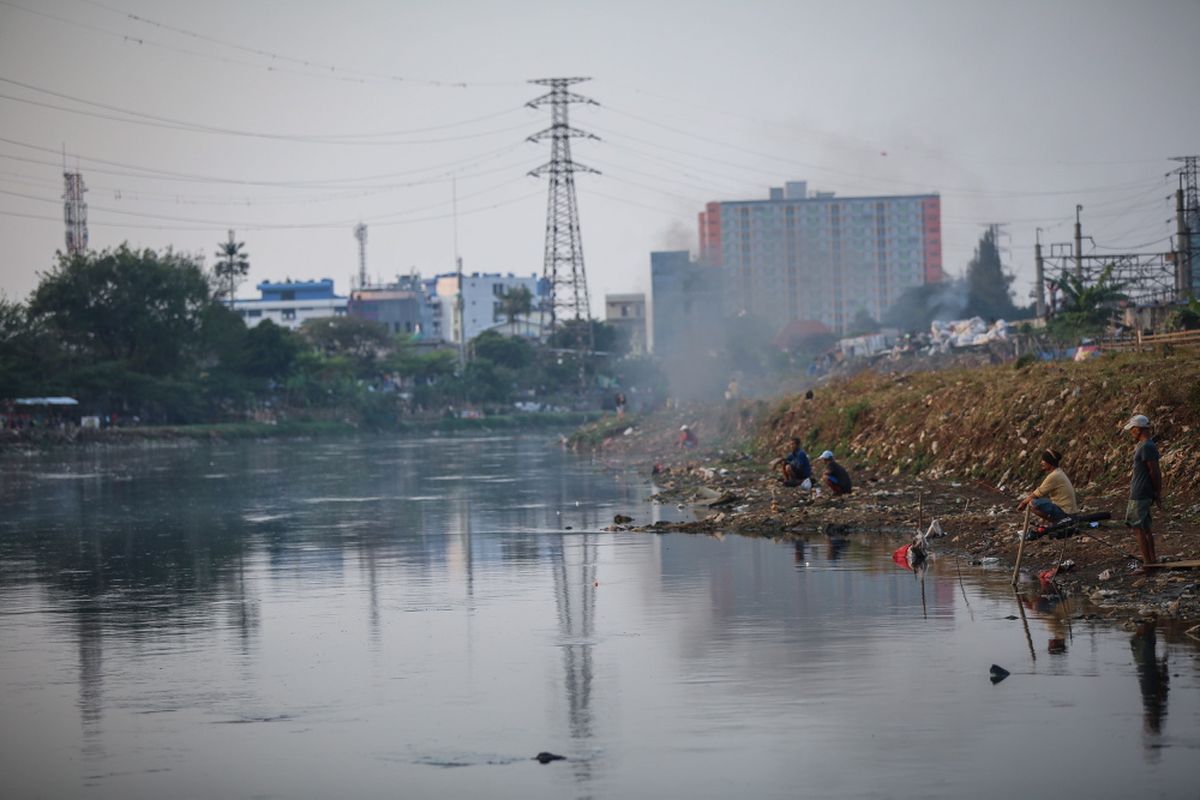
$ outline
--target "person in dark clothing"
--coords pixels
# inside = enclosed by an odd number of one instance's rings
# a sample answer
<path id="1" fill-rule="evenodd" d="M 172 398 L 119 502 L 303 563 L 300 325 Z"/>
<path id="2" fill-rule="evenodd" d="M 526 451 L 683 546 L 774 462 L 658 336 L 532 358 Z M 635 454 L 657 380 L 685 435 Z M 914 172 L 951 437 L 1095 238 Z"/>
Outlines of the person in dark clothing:
<path id="1" fill-rule="evenodd" d="M 800 486 L 804 488 L 811 488 L 812 468 L 808 456 L 801 446 L 801 440 L 794 436 L 790 441 L 792 448 L 788 454 L 779 462 L 779 468 L 782 474 L 783 483 L 788 486 Z"/>
<path id="2" fill-rule="evenodd" d="M 1143 572 L 1145 565 L 1157 563 L 1152 527 L 1151 504 L 1162 507 L 1162 478 L 1159 464 L 1160 454 L 1150 434 L 1150 423 L 1147 417 L 1139 414 L 1134 416 L 1124 425 L 1123 430 L 1129 432 L 1136 443 L 1133 458 L 1130 495 L 1125 520 L 1127 526 L 1133 528 L 1142 556 L 1143 565 L 1137 572 Z"/>
<path id="3" fill-rule="evenodd" d="M 836 462 L 831 451 L 826 450 L 819 457 L 825 464 L 824 484 L 834 496 L 849 494 L 852 489 L 852 482 L 848 473 L 843 466 Z"/>

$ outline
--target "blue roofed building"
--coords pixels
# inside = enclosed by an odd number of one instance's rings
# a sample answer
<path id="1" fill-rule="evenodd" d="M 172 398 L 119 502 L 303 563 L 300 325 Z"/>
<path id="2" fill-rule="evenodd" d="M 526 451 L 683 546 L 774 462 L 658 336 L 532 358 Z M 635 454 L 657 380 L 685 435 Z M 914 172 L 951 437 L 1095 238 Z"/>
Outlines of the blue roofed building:
<path id="1" fill-rule="evenodd" d="M 268 319 L 280 326 L 295 330 L 306 320 L 310 319 L 345 316 L 348 308 L 348 298 L 335 294 L 333 279 L 324 278 L 312 281 L 296 281 L 286 280 L 281 282 L 263 281 L 256 286 L 260 293 L 260 298 L 235 300 L 232 307 L 243 319 L 248 327 L 253 327 Z"/>

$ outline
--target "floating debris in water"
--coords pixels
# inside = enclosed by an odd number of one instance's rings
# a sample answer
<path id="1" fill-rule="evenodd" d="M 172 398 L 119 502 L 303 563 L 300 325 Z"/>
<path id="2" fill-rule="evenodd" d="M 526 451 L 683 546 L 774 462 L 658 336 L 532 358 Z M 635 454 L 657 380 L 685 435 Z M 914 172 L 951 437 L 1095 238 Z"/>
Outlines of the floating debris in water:
<path id="1" fill-rule="evenodd" d="M 558 760 L 566 760 L 566 757 L 561 755 L 551 753 L 547 751 L 541 751 L 533 758 L 543 764 L 546 764 Z"/>
<path id="2" fill-rule="evenodd" d="M 1002 681 L 1010 675 L 1011 673 L 1002 667 L 995 664 L 990 666 L 990 679 L 993 685 Z"/>

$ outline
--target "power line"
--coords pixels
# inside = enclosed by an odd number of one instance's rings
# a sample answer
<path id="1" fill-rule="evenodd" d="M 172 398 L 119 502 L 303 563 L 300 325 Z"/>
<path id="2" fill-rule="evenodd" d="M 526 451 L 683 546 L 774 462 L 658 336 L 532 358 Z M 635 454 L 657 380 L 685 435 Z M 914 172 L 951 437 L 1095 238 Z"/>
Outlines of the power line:
<path id="1" fill-rule="evenodd" d="M 407 78 L 390 74 L 351 69 L 305 57 L 297 57 L 266 50 L 205 34 L 121 10 L 94 0 L 80 0 L 90 5 L 121 16 L 137 23 L 151 26 L 201 41 L 208 42 L 269 59 L 272 63 L 285 62 L 307 69 L 319 70 L 317 74 L 334 73 L 347 76 L 352 80 L 361 82 L 404 83 L 435 87 L 468 88 L 482 86 L 519 86 L 521 81 L 497 82 L 481 82 L 445 81 Z"/>
<path id="2" fill-rule="evenodd" d="M 128 34 L 31 8 L 6 0 L 0 0 L 1 5 L 62 24 L 101 34 L 131 45 L 151 47 L 212 61 L 240 66 L 271 73 L 284 73 L 309 78 L 317 78 L 355 84 L 383 84 L 397 86 L 405 85 L 463 89 L 500 86 L 515 86 L 520 82 L 465 82 L 425 80 L 339 69 L 336 65 L 325 65 L 313 60 L 263 52 L 264 56 L 273 60 L 264 64 L 190 49 Z M 317 69 L 298 69 L 280 65 L 281 61 L 308 65 Z M 134 17 L 135 21 L 157 24 L 144 18 Z M 105 9 L 117 13 L 125 14 L 114 9 Z M 231 48 L 236 45 L 223 43 Z"/>
<path id="3" fill-rule="evenodd" d="M 919 189 L 927 192 L 931 191 L 930 184 L 906 181 L 827 168 L 813 163 L 747 148 L 740 145 L 705 136 L 626 112 L 610 109 L 623 116 L 681 135 L 757 157 L 800 166 L 804 168 L 865 181 L 905 186 Z M 1134 188 L 1146 185 L 1146 179 L 1107 186 L 1064 190 L 1010 191 L 989 191 L 958 187 L 939 187 L 936 191 L 941 194 L 954 194 L 989 197 L 1028 197 L 1078 195 Z M 707 159 L 711 157 L 688 152 L 593 125 L 595 129 L 610 135 L 614 135 L 670 151 L 675 154 L 701 159 Z M 742 169 L 763 170 L 734 162 L 722 162 Z"/>
<path id="4" fill-rule="evenodd" d="M 332 139 L 309 136 L 233 130 L 182 122 L 162 121 L 152 118 L 142 119 L 121 117 L 94 111 L 76 109 L 28 98 L 22 98 L 0 93 L 0 99 L 21 103 L 72 114 L 149 127 L 195 133 L 233 136 L 305 143 L 327 144 L 347 146 L 398 146 L 440 144 L 507 133 L 526 128 L 524 124 L 474 133 L 420 140 L 394 141 Z M 112 107 L 70 97 L 72 101 L 108 108 Z M 122 113 L 141 116 L 136 112 L 117 109 Z M 0 78 L 4 82 L 12 82 Z"/>
<path id="5" fill-rule="evenodd" d="M 30 99 L 0 94 L 5 99 L 57 110 L 131 123 L 138 123 L 142 120 L 161 124 L 156 126 L 198 132 L 295 141 L 337 144 L 420 144 L 428 142 L 353 141 L 357 139 L 374 140 L 384 137 L 412 135 L 459 127 L 508 115 L 520 111 L 524 107 L 510 107 L 503 110 L 465 120 L 420 128 L 352 134 L 290 134 L 270 132 L 240 130 L 180 120 L 80 98 L 64 93 L 5 77 L 0 77 L 0 82 L 42 94 L 102 109 L 140 118 L 140 120 L 131 120 L 59 106 Z M 455 141 L 459 139 L 512 131 L 515 127 L 479 133 L 469 136 L 430 140 L 432 142 Z"/>
<path id="6" fill-rule="evenodd" d="M 91 210 L 136 218 L 180 222 L 188 224 L 207 225 L 261 230 L 272 229 L 333 228 L 352 224 L 354 220 L 338 220 L 310 223 L 261 223 L 240 221 L 201 219 L 114 208 L 92 204 Z M 423 212 L 448 205 L 448 200 L 375 216 L 359 217 L 358 221 L 371 222 L 377 225 L 387 224 L 387 220 L 413 213 Z M 62 201 L 57 199 L 0 189 L 0 194 L 44 203 L 57 204 Z M 523 178 L 517 177 L 462 196 L 464 198 L 477 197 L 520 182 Z"/>
<path id="7" fill-rule="evenodd" d="M 981 159 L 972 155 L 950 154 L 940 150 L 928 150 L 906 146 L 885 145 L 842 132 L 828 131 L 754 116 L 741 112 L 717 108 L 708 103 L 695 103 L 673 96 L 649 91 L 639 87 L 617 84 L 618 87 L 659 100 L 670 102 L 706 113 L 732 118 L 742 122 L 751 122 L 757 125 L 774 127 L 791 132 L 799 131 L 815 138 L 823 139 L 828 144 L 841 145 L 847 140 L 855 142 L 863 148 L 875 152 L 894 152 L 914 153 L 943 161 L 952 155 L 957 161 L 973 162 L 998 166 L 1083 166 L 1145 164 L 1159 163 L 1160 159 L 1098 160 L 1070 161 L 1063 160 L 1037 161 L 1023 161 Z"/>
<path id="8" fill-rule="evenodd" d="M 454 166 L 470 166 L 516 150 L 521 147 L 522 143 L 515 143 L 469 158 L 415 169 L 357 177 L 299 181 L 271 181 L 231 178 L 159 169 L 75 154 L 75 158 L 92 163 L 138 171 L 145 174 L 125 174 L 129 177 L 152 179 L 254 186 L 325 189 L 340 185 L 345 185 L 417 174 Z M 0 136 L 0 142 L 37 151 L 59 155 L 57 150 Z M 33 163 L 48 163 L 15 156 L 0 154 L 0 158 L 6 158 Z M 445 177 L 458 173 L 453 169 L 430 178 Z M 104 170 L 92 167 L 94 171 L 103 172 Z"/>

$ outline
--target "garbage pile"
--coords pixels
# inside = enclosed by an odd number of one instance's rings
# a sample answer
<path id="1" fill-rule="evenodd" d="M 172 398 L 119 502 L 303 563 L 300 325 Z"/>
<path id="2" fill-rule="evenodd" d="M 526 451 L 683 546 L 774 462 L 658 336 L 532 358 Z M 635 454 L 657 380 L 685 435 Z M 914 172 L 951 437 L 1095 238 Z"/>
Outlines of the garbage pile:
<path id="1" fill-rule="evenodd" d="M 950 321 L 934 320 L 931 325 L 932 343 L 935 349 L 945 352 L 952 348 L 959 348 L 986 344 L 997 341 L 1007 341 L 1009 337 L 1009 326 L 1005 320 L 997 320 L 990 326 L 977 316 L 969 319 Z"/>

